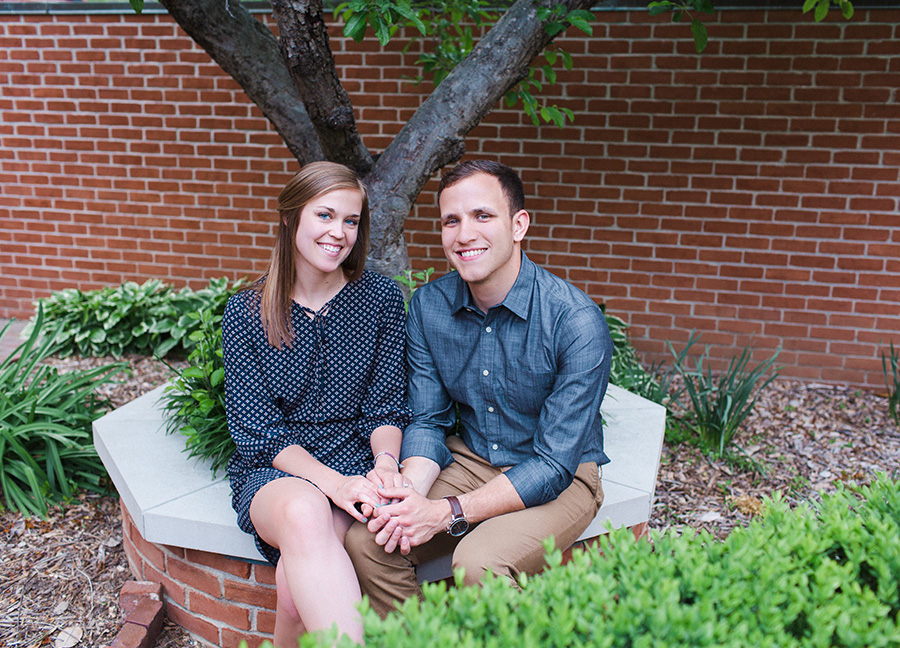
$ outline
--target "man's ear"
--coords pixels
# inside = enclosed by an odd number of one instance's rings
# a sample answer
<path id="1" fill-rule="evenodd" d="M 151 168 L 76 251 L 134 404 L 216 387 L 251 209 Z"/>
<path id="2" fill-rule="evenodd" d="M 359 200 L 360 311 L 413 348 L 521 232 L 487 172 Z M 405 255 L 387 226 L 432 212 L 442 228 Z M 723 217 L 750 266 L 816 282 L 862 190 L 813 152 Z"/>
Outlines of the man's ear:
<path id="1" fill-rule="evenodd" d="M 530 224 L 530 217 L 527 211 L 521 210 L 512 216 L 514 229 L 513 240 L 516 242 L 522 242 Z"/>

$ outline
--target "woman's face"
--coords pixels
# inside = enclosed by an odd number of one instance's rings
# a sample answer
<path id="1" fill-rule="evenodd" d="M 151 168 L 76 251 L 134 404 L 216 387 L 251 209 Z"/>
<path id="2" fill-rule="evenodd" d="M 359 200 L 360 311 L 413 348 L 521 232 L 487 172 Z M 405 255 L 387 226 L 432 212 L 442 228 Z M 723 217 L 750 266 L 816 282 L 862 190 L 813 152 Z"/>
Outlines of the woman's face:
<path id="1" fill-rule="evenodd" d="M 341 264 L 346 259 L 356 242 L 362 204 L 362 195 L 358 191 L 351 189 L 339 189 L 315 196 L 301 211 L 295 242 L 297 254 L 295 260 L 298 271 L 325 274 L 341 271 Z"/>

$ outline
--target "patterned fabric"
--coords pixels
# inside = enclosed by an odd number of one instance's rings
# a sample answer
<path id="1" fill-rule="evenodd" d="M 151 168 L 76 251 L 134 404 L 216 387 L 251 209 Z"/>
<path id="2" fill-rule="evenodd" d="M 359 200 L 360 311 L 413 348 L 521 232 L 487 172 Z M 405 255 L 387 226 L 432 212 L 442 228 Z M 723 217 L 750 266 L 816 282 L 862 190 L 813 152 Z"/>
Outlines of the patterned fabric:
<path id="1" fill-rule="evenodd" d="M 523 254 L 519 276 L 502 303 L 482 314 L 458 273 L 450 273 L 418 289 L 411 301 L 407 326 L 407 352 L 409 368 L 409 401 L 415 419 L 404 433 L 401 460 L 413 455 L 431 458 L 444 468 L 453 462 L 444 437 L 455 421 L 455 404 L 459 404 L 460 436 L 467 447 L 496 467 L 512 466 L 505 473 L 527 507 L 551 501 L 570 485 L 580 463 L 604 464 L 609 462 L 603 450 L 602 424 L 599 408 L 607 387 L 613 347 L 604 316 L 587 295 L 570 284 L 535 265 Z"/>
<path id="2" fill-rule="evenodd" d="M 227 467 L 240 528 L 256 537 L 257 547 L 275 565 L 280 553 L 260 540 L 248 516 L 251 499 L 263 485 L 288 474 L 272 467 L 273 458 L 288 445 L 299 444 L 321 462 L 344 475 L 364 475 L 374 466 L 369 436 L 379 426 L 392 425 L 403 429 L 411 418 L 405 402 L 404 309 L 401 291 L 393 281 L 367 270 L 357 281 L 345 286 L 321 311 L 309 317 L 302 306 L 293 303 L 291 321 L 295 335 L 292 348 L 275 349 L 268 343 L 260 321 L 259 294 L 249 289 L 229 298 L 222 325 L 225 368 L 226 404 L 229 430 L 238 448 Z"/>

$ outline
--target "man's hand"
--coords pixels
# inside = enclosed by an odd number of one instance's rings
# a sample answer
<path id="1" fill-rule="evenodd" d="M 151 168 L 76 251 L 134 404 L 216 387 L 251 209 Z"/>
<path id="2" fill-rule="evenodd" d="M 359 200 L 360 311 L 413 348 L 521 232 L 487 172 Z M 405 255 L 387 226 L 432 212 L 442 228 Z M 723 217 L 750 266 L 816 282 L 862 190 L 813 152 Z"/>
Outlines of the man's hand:
<path id="1" fill-rule="evenodd" d="M 410 488 L 387 488 L 382 491 L 382 496 L 398 501 L 381 507 L 376 511 L 377 516 L 368 522 L 368 529 L 374 533 L 376 542 L 384 547 L 386 552 L 393 552 L 398 546 L 403 555 L 407 555 L 412 547 L 426 543 L 436 534 L 447 529 L 451 515 L 449 503 L 444 500 L 430 500 Z"/>

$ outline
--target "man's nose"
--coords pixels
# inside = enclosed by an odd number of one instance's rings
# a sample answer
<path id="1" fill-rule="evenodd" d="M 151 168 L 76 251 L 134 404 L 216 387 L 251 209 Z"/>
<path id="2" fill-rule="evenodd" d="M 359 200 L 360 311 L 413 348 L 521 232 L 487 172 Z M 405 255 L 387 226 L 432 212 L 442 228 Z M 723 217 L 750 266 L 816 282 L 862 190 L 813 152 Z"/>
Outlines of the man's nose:
<path id="1" fill-rule="evenodd" d="M 461 242 L 467 242 L 475 239 L 477 235 L 473 222 L 467 218 L 461 218 L 456 239 Z"/>

